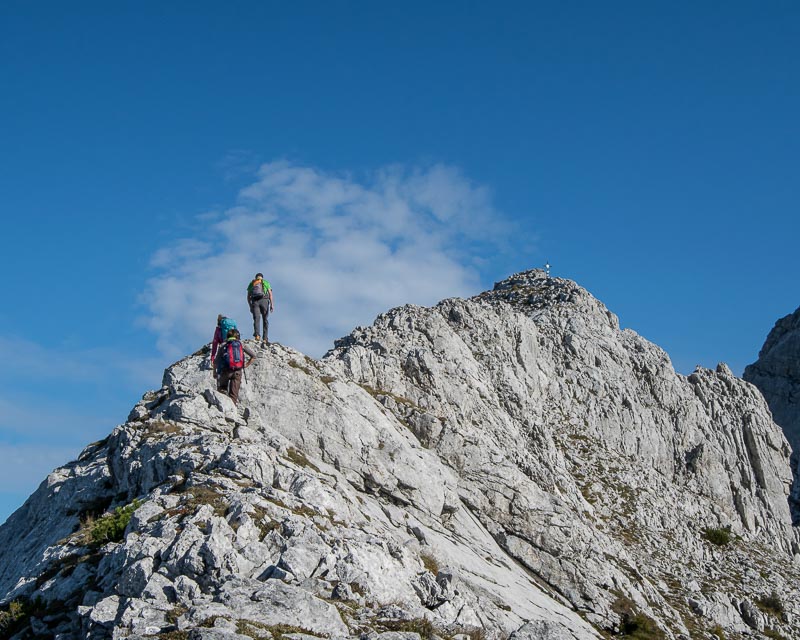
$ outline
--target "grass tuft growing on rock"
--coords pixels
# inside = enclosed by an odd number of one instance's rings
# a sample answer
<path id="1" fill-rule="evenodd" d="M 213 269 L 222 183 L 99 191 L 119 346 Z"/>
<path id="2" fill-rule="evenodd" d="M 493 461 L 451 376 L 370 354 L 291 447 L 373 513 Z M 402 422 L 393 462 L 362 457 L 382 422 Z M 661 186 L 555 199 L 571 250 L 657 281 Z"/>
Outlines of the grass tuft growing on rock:
<path id="1" fill-rule="evenodd" d="M 182 502 L 180 506 L 174 510 L 177 513 L 194 514 L 204 505 L 208 505 L 212 507 L 215 515 L 222 517 L 226 515 L 229 505 L 225 498 L 224 494 L 214 486 L 200 485 L 200 484 L 188 486 L 185 481 L 173 487 L 172 492 L 186 494 L 187 496 Z"/>
<path id="2" fill-rule="evenodd" d="M 302 452 L 292 447 L 288 447 L 286 457 L 291 461 L 301 467 L 306 467 L 310 468 L 320 474 L 320 470 L 312 463 L 308 459 Z"/>
<path id="3" fill-rule="evenodd" d="M 189 631 L 184 631 L 174 630 L 172 631 L 164 632 L 152 637 L 164 640 L 189 640 Z"/>
<path id="4" fill-rule="evenodd" d="M 312 369 L 295 360 L 290 360 L 287 364 L 291 367 L 299 370 L 309 376 L 315 375 Z M 308 364 L 308 358 L 307 361 Z"/>
<path id="5" fill-rule="evenodd" d="M 274 640 L 281 640 L 285 635 L 292 634 L 302 634 L 317 637 L 323 637 L 318 634 L 304 628 L 285 624 L 269 625 L 257 621 L 249 620 L 237 620 L 237 633 L 256 639 L 264 638 L 264 632 L 269 632 Z"/>
<path id="6" fill-rule="evenodd" d="M 145 433 L 143 437 L 143 442 L 152 439 L 159 439 L 165 436 L 178 434 L 183 432 L 183 430 L 177 423 L 163 420 L 157 420 L 155 421 L 150 421 L 145 423 L 144 427 Z"/>
<path id="7" fill-rule="evenodd" d="M 179 618 L 187 613 L 188 609 L 184 606 L 180 604 L 176 604 L 173 608 L 166 612 L 165 619 L 171 624 L 177 624 Z"/>
<path id="8" fill-rule="evenodd" d="M 425 553 L 420 554 L 420 558 L 425 569 L 434 575 L 434 576 L 438 574 L 440 569 L 439 565 L 436 559 L 432 555 Z"/>
<path id="9" fill-rule="evenodd" d="M 263 507 L 256 505 L 251 516 L 250 516 L 260 533 L 260 540 L 262 540 L 273 531 L 281 527 L 280 521 L 272 519 L 267 510 Z"/>
<path id="10" fill-rule="evenodd" d="M 432 640 L 437 634 L 437 630 L 430 620 L 423 618 L 417 618 L 409 620 L 381 620 L 380 625 L 389 631 L 417 633 L 422 640 Z"/>

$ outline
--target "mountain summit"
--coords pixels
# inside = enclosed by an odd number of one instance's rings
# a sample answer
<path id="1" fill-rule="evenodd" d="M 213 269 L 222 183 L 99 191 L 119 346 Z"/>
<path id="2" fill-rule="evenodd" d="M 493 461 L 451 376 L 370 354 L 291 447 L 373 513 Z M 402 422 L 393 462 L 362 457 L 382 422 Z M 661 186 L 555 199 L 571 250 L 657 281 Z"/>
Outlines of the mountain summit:
<path id="1" fill-rule="evenodd" d="M 616 316 L 578 284 L 534 270 L 512 276 L 472 299 L 448 299 L 431 308 L 399 306 L 343 338 L 320 361 L 274 343 L 248 368 L 239 407 L 213 389 L 208 346 L 167 368 L 160 390 L 149 391 L 106 440 L 88 446 L 76 461 L 54 471 L 0 530 L 0 627 L 5 637 L 214 639 L 221 638 L 488 638 L 492 639 L 691 638 L 800 637 L 800 548 L 789 510 L 790 448 L 759 391 L 723 366 L 679 376 L 664 351 L 630 330 L 621 330 Z"/>

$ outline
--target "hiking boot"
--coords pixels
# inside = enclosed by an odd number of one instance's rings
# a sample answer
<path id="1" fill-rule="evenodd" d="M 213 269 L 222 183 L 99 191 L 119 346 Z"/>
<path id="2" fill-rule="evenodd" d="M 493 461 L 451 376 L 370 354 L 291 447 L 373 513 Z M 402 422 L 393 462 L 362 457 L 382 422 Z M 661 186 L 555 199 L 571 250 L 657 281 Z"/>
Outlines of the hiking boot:
<path id="1" fill-rule="evenodd" d="M 257 341 L 261 340 L 261 337 L 260 336 L 256 334 L 254 337 L 255 340 Z"/>

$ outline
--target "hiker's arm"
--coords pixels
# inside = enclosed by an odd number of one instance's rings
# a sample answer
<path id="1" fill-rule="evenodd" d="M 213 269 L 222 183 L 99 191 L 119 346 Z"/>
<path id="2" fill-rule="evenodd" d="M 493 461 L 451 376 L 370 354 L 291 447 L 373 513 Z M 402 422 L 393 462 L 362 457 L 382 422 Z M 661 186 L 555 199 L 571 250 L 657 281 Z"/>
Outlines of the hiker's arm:
<path id="1" fill-rule="evenodd" d="M 213 366 L 215 358 L 219 346 L 221 342 L 220 337 L 220 329 L 218 328 L 214 331 L 214 336 L 212 341 L 211 354 L 210 359 Z"/>
<path id="2" fill-rule="evenodd" d="M 242 347 L 245 354 L 249 356 L 249 360 L 244 364 L 246 369 L 257 357 L 257 353 L 253 351 L 247 346 L 242 343 Z"/>
<path id="3" fill-rule="evenodd" d="M 270 312 L 274 311 L 273 290 L 272 292 L 271 286 L 268 291 L 270 307 Z"/>
<path id="4" fill-rule="evenodd" d="M 212 369 L 212 373 L 213 377 L 217 378 L 216 366 L 216 362 L 215 362 L 218 351 L 222 341 L 221 341 L 220 337 L 221 331 L 218 326 L 215 330 L 213 339 L 212 344 L 210 356 L 210 365 Z"/>

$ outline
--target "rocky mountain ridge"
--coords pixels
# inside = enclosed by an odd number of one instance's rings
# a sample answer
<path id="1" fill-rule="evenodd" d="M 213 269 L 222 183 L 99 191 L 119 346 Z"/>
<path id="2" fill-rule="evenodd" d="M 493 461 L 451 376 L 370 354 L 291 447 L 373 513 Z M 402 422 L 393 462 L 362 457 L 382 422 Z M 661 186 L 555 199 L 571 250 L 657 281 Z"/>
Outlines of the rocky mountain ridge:
<path id="1" fill-rule="evenodd" d="M 106 440 L 89 446 L 75 462 L 56 470 L 0 530 L 0 595 L 23 612 L 6 626 L 7 637 L 114 638 L 380 637 L 388 640 L 435 637 L 578 639 L 613 635 L 642 638 L 800 637 L 798 596 L 800 548 L 789 510 L 789 446 L 757 388 L 735 377 L 726 366 L 676 375 L 666 353 L 632 331 L 620 329 L 617 318 L 579 285 L 535 270 L 514 275 L 470 300 L 448 299 L 431 308 L 404 306 L 380 315 L 371 327 L 358 327 L 318 361 L 282 345 L 271 345 L 248 370 L 239 409 L 213 388 L 206 347 L 167 369 L 162 389 L 148 393 Z M 131 504 L 132 517 L 117 540 L 90 540 L 104 512 Z"/>
<path id="2" fill-rule="evenodd" d="M 781 426 L 793 451 L 792 463 L 795 479 L 795 485 L 792 492 L 791 505 L 795 525 L 800 524 L 800 471 L 798 467 L 800 460 L 797 454 L 800 449 L 800 307 L 795 312 L 778 320 L 768 336 L 756 362 L 746 367 L 743 378 L 758 387 L 766 399 L 776 423 Z"/>

